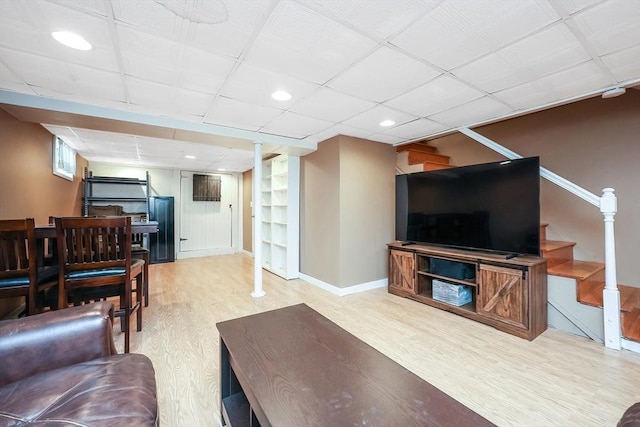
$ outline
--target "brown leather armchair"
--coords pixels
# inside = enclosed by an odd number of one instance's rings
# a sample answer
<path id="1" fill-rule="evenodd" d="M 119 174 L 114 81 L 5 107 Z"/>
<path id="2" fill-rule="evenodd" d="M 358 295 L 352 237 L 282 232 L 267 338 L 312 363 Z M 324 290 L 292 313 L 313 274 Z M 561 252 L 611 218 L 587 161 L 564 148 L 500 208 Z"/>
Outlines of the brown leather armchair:
<path id="1" fill-rule="evenodd" d="M 159 425 L 156 391 L 155 372 L 150 360 L 142 354 L 117 354 L 112 335 L 113 304 L 105 301 L 32 316 L 0 322 L 0 416 L 0 425 L 44 425 L 49 423 L 74 425 L 109 426 L 155 426 Z"/>

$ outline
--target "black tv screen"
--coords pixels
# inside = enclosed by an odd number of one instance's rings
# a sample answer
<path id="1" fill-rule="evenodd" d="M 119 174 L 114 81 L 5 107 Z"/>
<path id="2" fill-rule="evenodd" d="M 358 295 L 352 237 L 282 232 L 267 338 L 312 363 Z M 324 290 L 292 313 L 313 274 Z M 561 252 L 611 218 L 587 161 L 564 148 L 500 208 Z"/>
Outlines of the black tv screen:
<path id="1" fill-rule="evenodd" d="M 491 163 L 400 175 L 396 175 L 396 239 L 406 241 L 470 249 L 476 249 L 514 254 L 526 254 L 539 255 L 540 201 L 539 157 L 532 157 Z"/>

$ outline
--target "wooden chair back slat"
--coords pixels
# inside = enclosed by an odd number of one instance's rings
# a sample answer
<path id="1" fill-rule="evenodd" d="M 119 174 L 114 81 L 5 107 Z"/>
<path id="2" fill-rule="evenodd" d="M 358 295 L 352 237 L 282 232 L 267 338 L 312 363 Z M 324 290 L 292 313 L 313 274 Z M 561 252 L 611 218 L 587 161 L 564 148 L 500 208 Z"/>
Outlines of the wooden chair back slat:
<path id="1" fill-rule="evenodd" d="M 12 220 L 0 220 L 0 280 L 23 278 L 28 279 L 28 283 L 24 285 L 0 288 L 0 297 L 26 296 L 27 314 L 34 314 L 36 308 L 35 301 L 37 290 L 37 257 L 34 228 L 35 223 L 33 218 Z"/>

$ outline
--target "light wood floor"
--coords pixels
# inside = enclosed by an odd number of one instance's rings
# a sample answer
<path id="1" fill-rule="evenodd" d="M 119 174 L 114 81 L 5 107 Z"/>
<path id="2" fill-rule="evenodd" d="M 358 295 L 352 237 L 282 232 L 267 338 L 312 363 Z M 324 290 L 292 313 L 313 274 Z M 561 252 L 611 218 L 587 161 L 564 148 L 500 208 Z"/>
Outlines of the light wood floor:
<path id="1" fill-rule="evenodd" d="M 144 310 L 144 326 L 141 332 L 132 331 L 131 351 L 147 354 L 155 365 L 162 426 L 219 426 L 219 338 L 215 324 L 220 321 L 303 302 L 419 376 L 498 425 L 507 426 L 614 426 L 624 410 L 634 402 L 640 401 L 640 355 L 626 351 L 616 352 L 591 341 L 554 330 L 548 330 L 531 343 L 452 314 L 392 295 L 381 289 L 343 297 L 335 296 L 300 280 L 286 281 L 264 272 L 265 297 L 254 299 L 250 295 L 253 285 L 252 258 L 242 254 L 185 260 L 150 266 L 150 306 Z M 121 351 L 123 339 L 118 329 L 116 339 Z"/>

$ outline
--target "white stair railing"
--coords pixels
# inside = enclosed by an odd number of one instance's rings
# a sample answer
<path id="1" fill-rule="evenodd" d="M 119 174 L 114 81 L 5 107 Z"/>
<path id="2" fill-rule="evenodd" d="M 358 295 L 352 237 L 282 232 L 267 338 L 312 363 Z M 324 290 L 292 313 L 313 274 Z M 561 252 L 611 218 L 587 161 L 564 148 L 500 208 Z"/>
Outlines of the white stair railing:
<path id="1" fill-rule="evenodd" d="M 617 211 L 617 199 L 612 188 L 603 188 L 603 195 L 600 197 L 554 173 L 540 166 L 540 176 L 544 178 L 599 208 L 604 217 L 605 233 L 605 286 L 603 292 L 604 338 L 606 347 L 621 350 L 620 297 L 617 285 L 614 226 L 614 218 Z M 457 129 L 458 131 L 491 149 L 510 159 L 522 158 L 522 156 L 481 135 L 465 127 Z"/>

